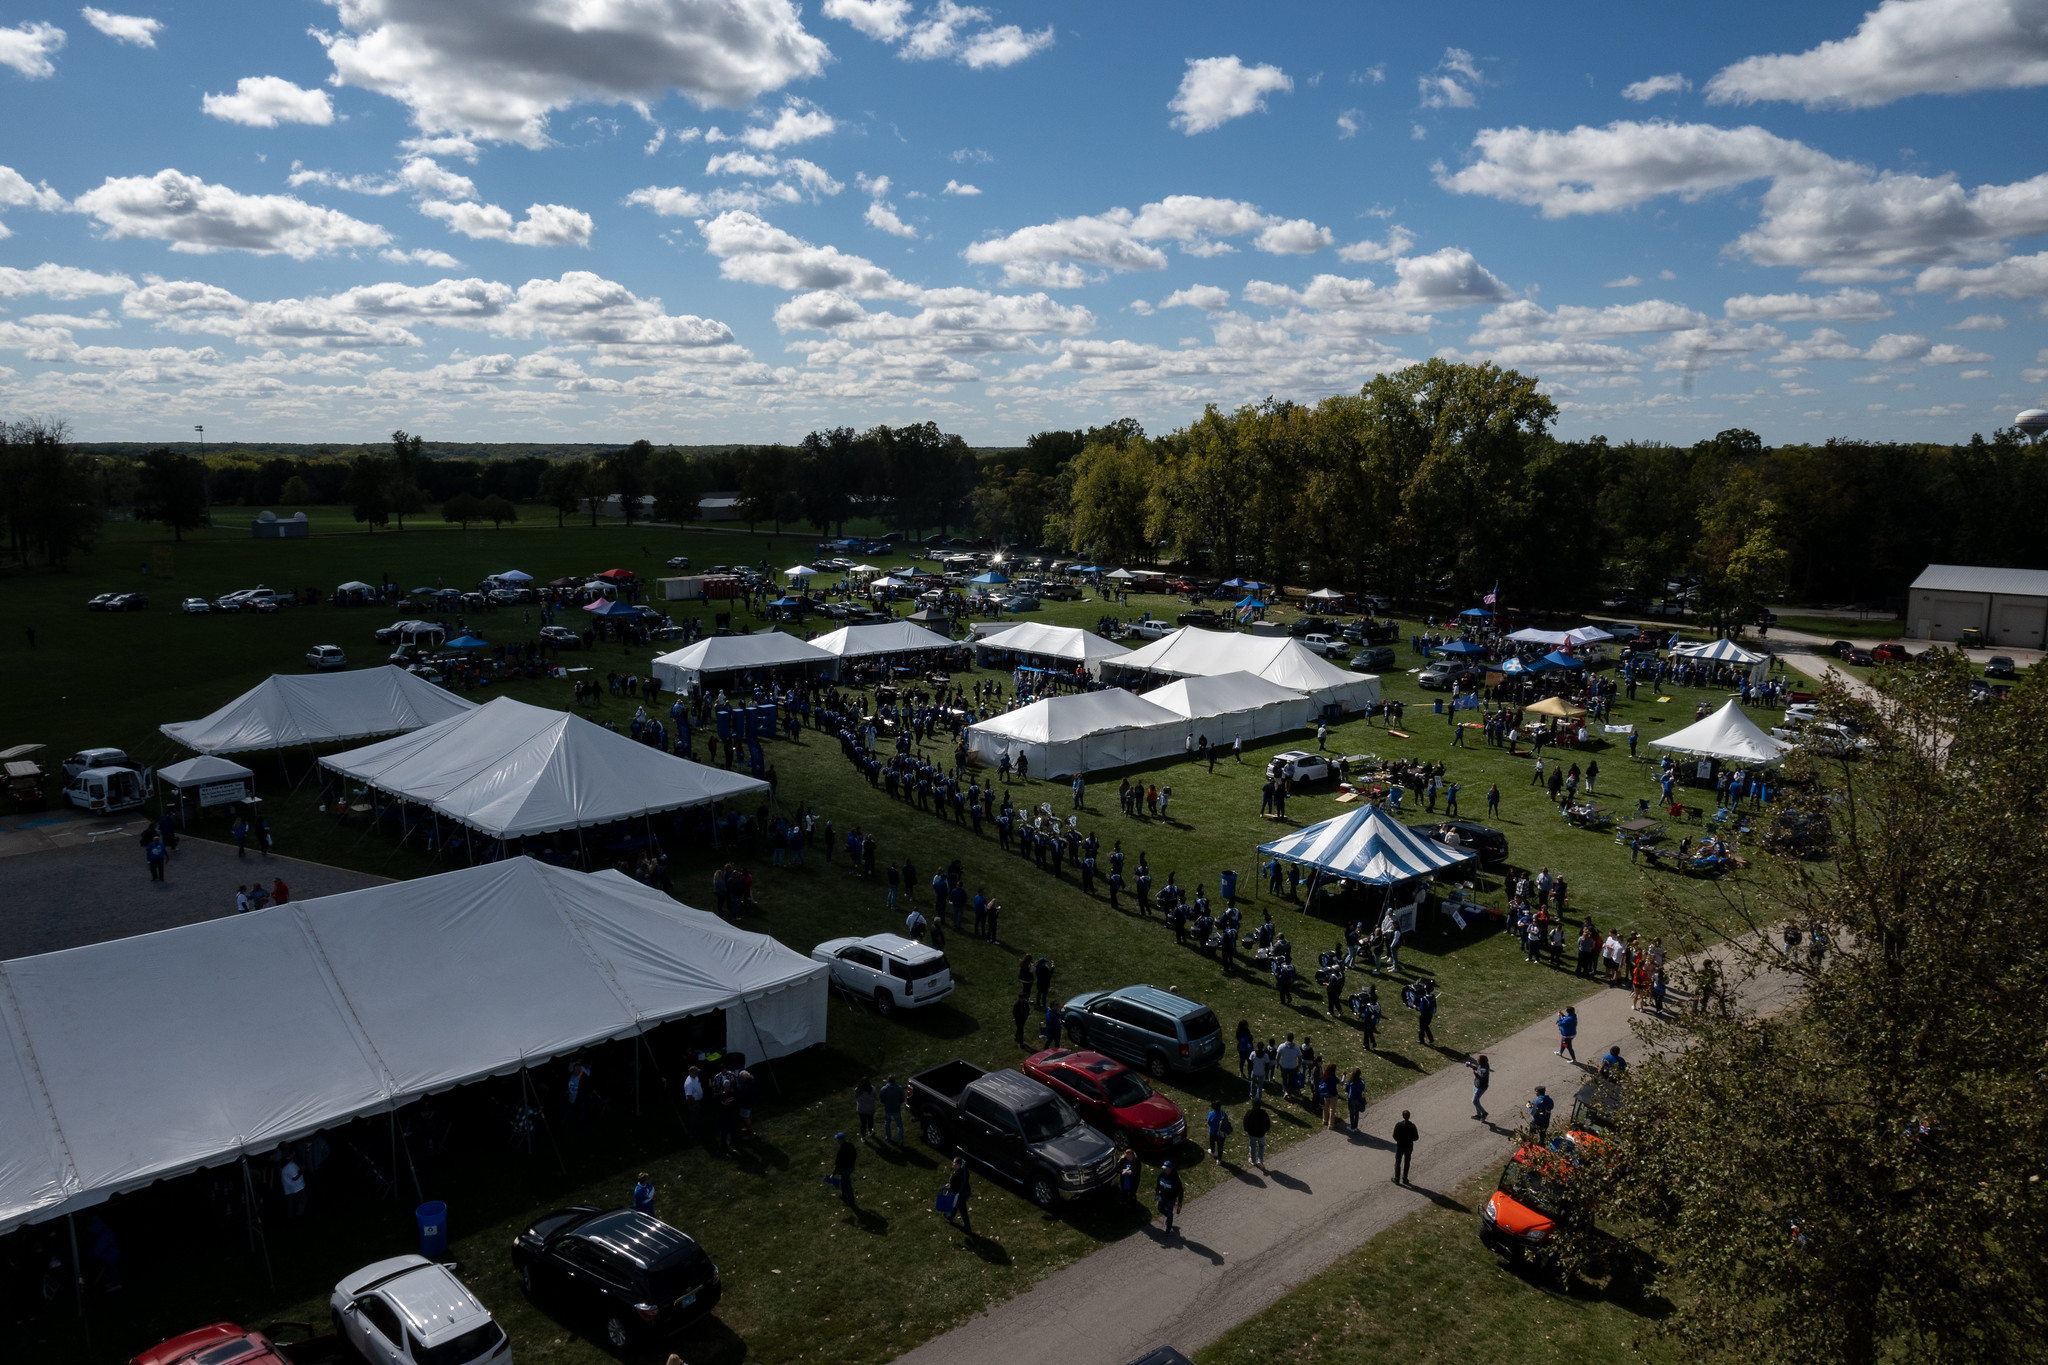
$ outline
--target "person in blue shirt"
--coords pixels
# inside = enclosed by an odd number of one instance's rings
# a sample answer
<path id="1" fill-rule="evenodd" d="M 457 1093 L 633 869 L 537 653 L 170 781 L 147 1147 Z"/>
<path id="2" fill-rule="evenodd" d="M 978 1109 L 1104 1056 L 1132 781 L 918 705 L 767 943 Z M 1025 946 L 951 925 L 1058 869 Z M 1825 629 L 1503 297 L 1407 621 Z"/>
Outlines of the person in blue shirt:
<path id="1" fill-rule="evenodd" d="M 1549 1124 L 1555 1105 L 1553 1099 L 1547 1095 L 1545 1086 L 1539 1085 L 1535 1089 L 1535 1095 L 1528 1107 L 1530 1126 L 1539 1140 L 1547 1140 Z"/>
<path id="2" fill-rule="evenodd" d="M 1557 1055 L 1563 1057 L 1569 1055 L 1576 1063 L 1575 1039 L 1578 1028 L 1578 1021 L 1574 1007 L 1566 1006 L 1557 1017 L 1557 1025 L 1559 1040 Z"/>
<path id="3" fill-rule="evenodd" d="M 1599 1074 L 1604 1079 L 1617 1079 L 1626 1073 L 1627 1064 L 1619 1052 L 1618 1044 L 1614 1044 L 1599 1060 Z"/>
<path id="4" fill-rule="evenodd" d="M 651 1216 L 654 1212 L 654 1203 L 655 1189 L 649 1173 L 643 1171 L 639 1175 L 631 1197 L 631 1205 L 634 1210 Z"/>

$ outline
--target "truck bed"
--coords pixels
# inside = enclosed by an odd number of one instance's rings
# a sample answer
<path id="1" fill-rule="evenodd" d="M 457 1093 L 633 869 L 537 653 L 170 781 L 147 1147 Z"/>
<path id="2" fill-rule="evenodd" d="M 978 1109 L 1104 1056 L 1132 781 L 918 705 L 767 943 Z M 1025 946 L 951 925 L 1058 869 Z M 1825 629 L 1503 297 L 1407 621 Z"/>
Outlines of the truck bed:
<path id="1" fill-rule="evenodd" d="M 941 1102 L 948 1107 L 957 1107 L 966 1088 L 974 1081 L 987 1074 L 985 1070 L 968 1061 L 955 1059 L 911 1076 L 908 1084 L 912 1096 Z"/>

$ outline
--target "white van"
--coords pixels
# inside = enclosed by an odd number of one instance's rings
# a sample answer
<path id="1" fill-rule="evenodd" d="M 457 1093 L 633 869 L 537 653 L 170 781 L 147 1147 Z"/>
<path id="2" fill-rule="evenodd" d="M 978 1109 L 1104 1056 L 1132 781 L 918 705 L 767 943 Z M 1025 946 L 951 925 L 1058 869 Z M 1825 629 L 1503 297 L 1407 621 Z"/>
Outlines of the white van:
<path id="1" fill-rule="evenodd" d="M 103 767 L 84 770 L 71 779 L 65 787 L 65 797 L 70 804 L 95 813 L 105 814 L 139 807 L 147 802 L 154 770 L 137 770 L 125 767 Z"/>

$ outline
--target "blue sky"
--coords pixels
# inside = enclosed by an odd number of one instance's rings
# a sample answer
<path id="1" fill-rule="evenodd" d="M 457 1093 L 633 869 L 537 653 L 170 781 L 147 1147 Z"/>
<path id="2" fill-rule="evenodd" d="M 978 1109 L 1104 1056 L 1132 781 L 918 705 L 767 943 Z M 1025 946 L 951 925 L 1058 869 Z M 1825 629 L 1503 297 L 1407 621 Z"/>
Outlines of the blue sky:
<path id="1" fill-rule="evenodd" d="M 982 445 L 1133 414 L 1155 431 L 1267 394 L 1310 402 L 1430 354 L 1494 361 L 1540 376 L 1561 407 L 1560 434 L 1688 441 L 1740 424 L 1771 440 L 1963 438 L 2048 399 L 2048 167 L 2038 141 L 2048 80 L 2048 0 L 1921 0 L 1792 6 L 967 5 L 945 0 L 343 0 L 72 9 L 28 0 L 0 26 L 0 414 L 63 416 L 81 439 L 176 439 L 199 421 L 218 439 L 362 440 L 402 426 L 445 440 L 793 440 L 815 426 L 934 420 Z"/>

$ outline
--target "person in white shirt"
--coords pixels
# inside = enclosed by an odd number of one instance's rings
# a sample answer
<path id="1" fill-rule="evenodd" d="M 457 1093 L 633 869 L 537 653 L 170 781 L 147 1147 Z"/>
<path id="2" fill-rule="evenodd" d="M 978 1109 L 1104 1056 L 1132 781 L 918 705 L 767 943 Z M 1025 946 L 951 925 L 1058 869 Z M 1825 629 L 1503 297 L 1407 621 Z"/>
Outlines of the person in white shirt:
<path id="1" fill-rule="evenodd" d="M 248 893 L 246 886 L 238 886 L 235 898 L 236 914 L 247 914 L 253 908 Z"/>
<path id="2" fill-rule="evenodd" d="M 304 1216 L 307 1201 L 306 1182 L 302 1171 L 295 1159 L 287 1159 L 279 1171 L 280 1188 L 285 1197 L 287 1218 L 296 1220 Z"/>
<path id="3" fill-rule="evenodd" d="M 683 1086 L 686 1105 L 686 1120 L 690 1134 L 694 1136 L 698 1133 L 705 1097 L 705 1089 L 699 1067 L 691 1066 Z"/>

